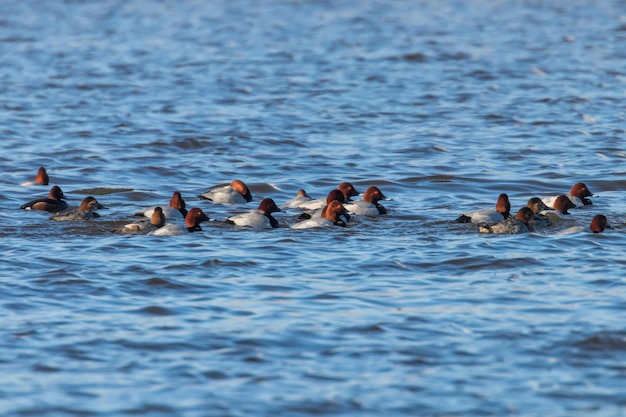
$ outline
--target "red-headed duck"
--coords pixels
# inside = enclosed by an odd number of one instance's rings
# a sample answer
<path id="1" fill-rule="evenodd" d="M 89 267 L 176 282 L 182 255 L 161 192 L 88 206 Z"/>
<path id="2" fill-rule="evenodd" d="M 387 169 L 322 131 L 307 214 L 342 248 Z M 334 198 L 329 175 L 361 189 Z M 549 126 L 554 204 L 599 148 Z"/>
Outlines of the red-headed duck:
<path id="1" fill-rule="evenodd" d="M 526 206 L 530 208 L 533 212 L 535 214 L 539 214 L 544 211 L 546 210 L 550 210 L 550 208 L 546 206 L 540 198 L 536 197 L 531 197 L 528 201 Z"/>
<path id="2" fill-rule="evenodd" d="M 312 199 L 306 192 L 304 189 L 300 189 L 294 198 L 288 201 L 280 206 L 282 208 L 297 208 L 301 207 L 302 204 L 310 202 Z"/>
<path id="3" fill-rule="evenodd" d="M 573 185 L 569 193 L 570 194 L 565 194 L 575 206 L 571 208 L 578 208 L 589 205 L 593 205 L 592 201 L 587 197 L 592 197 L 593 195 L 586 185 L 580 182 Z M 556 200 L 559 196 L 554 196 L 552 197 L 544 198 L 543 201 L 548 207 L 554 208 L 554 204 Z"/>
<path id="4" fill-rule="evenodd" d="M 35 178 L 35 183 L 41 185 L 48 185 L 49 183 L 49 177 L 46 171 L 45 167 L 41 166 L 43 167 L 40 167 L 37 174 Z"/>
<path id="5" fill-rule="evenodd" d="M 55 185 L 51 189 L 47 197 L 47 198 L 36 199 L 29 202 L 21 206 L 21 209 L 32 210 L 41 210 L 50 212 L 55 213 L 67 209 L 68 206 L 66 202 L 62 200 L 65 197 L 60 187 Z"/>
<path id="6" fill-rule="evenodd" d="M 346 227 L 346 223 L 351 218 L 342 203 L 337 200 L 332 201 L 324 208 L 322 216 L 313 218 L 299 222 L 291 226 L 292 229 L 299 229 L 319 227 L 334 226 L 332 225 Z M 342 215 L 345 219 L 345 221 L 340 218 Z"/>
<path id="7" fill-rule="evenodd" d="M 594 233 L 599 233 L 603 232 L 606 228 L 611 228 L 610 224 L 608 223 L 608 219 L 603 215 L 599 214 L 594 216 L 590 224 L 590 230 Z"/>
<path id="8" fill-rule="evenodd" d="M 363 196 L 363 200 L 354 202 L 345 206 L 346 210 L 350 213 L 367 216 L 375 216 L 383 214 L 387 214 L 386 208 L 378 202 L 382 200 L 387 200 L 387 198 L 378 187 L 372 186 L 365 191 Z"/>
<path id="9" fill-rule="evenodd" d="M 334 193 L 335 198 L 343 203 L 346 202 L 351 201 L 350 198 L 359 194 L 351 183 L 347 182 L 342 182 L 336 189 L 331 191 L 325 198 L 312 199 L 308 201 L 303 201 L 293 208 L 299 208 L 305 210 L 319 210 L 326 206 L 333 199 L 329 200 L 330 193 Z M 342 198 L 338 197 L 337 191 L 342 194 Z"/>
<path id="10" fill-rule="evenodd" d="M 326 215 L 326 211 L 331 202 L 337 201 L 343 205 L 348 201 L 346 198 L 344 193 L 341 190 L 337 189 L 329 192 L 326 199 L 326 205 L 314 215 L 311 217 L 323 217 Z M 349 221 L 349 215 L 348 218 Z"/>
<path id="11" fill-rule="evenodd" d="M 531 197 L 527 203 L 527 207 L 531 209 L 535 216 L 529 223 L 530 229 L 533 230 L 538 230 L 547 227 L 551 225 L 551 221 L 548 216 L 544 213 L 547 211 L 554 211 L 547 207 L 540 198 L 536 197 Z"/>
<path id="12" fill-rule="evenodd" d="M 568 210 L 576 207 L 575 205 L 567 195 L 561 195 L 557 197 L 553 203 L 553 209 L 563 214 L 570 214 Z"/>
<path id="13" fill-rule="evenodd" d="M 43 167 L 40 167 L 34 179 L 34 181 L 27 181 L 21 184 L 21 186 L 29 187 L 35 185 L 48 185 L 49 183 L 49 177 L 46 171 L 45 167 L 41 166 Z"/>
<path id="14" fill-rule="evenodd" d="M 179 191 L 175 191 L 172 196 L 170 200 L 169 206 L 162 210 L 163 214 L 166 219 L 173 220 L 184 220 L 187 214 L 186 204 Z M 152 217 L 154 210 L 155 207 L 135 212 L 135 216 L 144 216 L 148 218 Z"/>
<path id="15" fill-rule="evenodd" d="M 232 181 L 230 185 L 215 188 L 200 195 L 199 197 L 205 199 L 218 203 L 239 204 L 250 202 L 252 198 L 250 191 L 246 184 L 240 180 L 237 179 Z"/>
<path id="16" fill-rule="evenodd" d="M 508 195 L 505 193 L 501 193 L 498 197 L 496 204 L 495 209 L 483 209 L 461 214 L 455 221 L 458 223 L 469 223 L 481 225 L 487 225 L 500 222 L 510 217 L 510 203 Z"/>
<path id="17" fill-rule="evenodd" d="M 101 216 L 94 210 L 105 208 L 93 197 L 89 196 L 83 199 L 78 209 L 62 211 L 50 217 L 51 220 L 62 221 L 77 221 L 90 220 Z"/>
<path id="18" fill-rule="evenodd" d="M 170 236 L 179 235 L 201 231 L 200 223 L 210 220 L 209 216 L 204 213 L 200 208 L 193 208 L 187 212 L 185 219 L 185 225 L 184 227 L 178 224 L 167 224 L 150 233 L 152 235 L 168 235 Z"/>
<path id="19" fill-rule="evenodd" d="M 575 207 L 574 203 L 570 200 L 568 196 L 564 195 L 560 195 L 554 200 L 553 204 L 553 208 L 549 208 L 540 212 L 539 215 L 547 218 L 552 224 L 556 224 L 564 221 L 570 215 L 569 210 Z"/>
<path id="20" fill-rule="evenodd" d="M 530 231 L 529 227 L 529 223 L 535 216 L 531 209 L 527 207 L 522 207 L 516 214 L 514 218 L 510 217 L 500 222 L 491 225 L 479 226 L 479 232 L 483 233 L 506 234 L 515 234 L 526 233 Z"/>
<path id="21" fill-rule="evenodd" d="M 330 202 L 334 201 L 338 201 L 342 204 L 346 202 L 344 194 L 338 189 L 334 189 L 329 192 L 326 198 L 324 205 L 318 209 L 314 210 L 307 210 L 300 215 L 299 218 L 300 220 L 305 219 L 325 217 L 324 216 L 326 208 Z"/>
<path id="22" fill-rule="evenodd" d="M 351 197 L 357 196 L 360 194 L 351 183 L 347 182 L 342 182 L 338 187 L 338 188 L 344 195 L 346 203 L 347 202 L 351 201 Z"/>
<path id="23" fill-rule="evenodd" d="M 161 207 L 156 207 L 151 209 L 152 213 L 150 219 L 144 219 L 138 220 L 132 223 L 124 225 L 123 227 L 118 229 L 114 229 L 113 232 L 119 234 L 146 234 L 155 231 L 159 228 L 164 226 L 166 218 Z"/>
<path id="24" fill-rule="evenodd" d="M 259 229 L 264 228 L 275 228 L 279 227 L 279 223 L 272 215 L 272 213 L 279 212 L 281 211 L 271 198 L 265 198 L 259 204 L 258 209 L 250 212 L 229 217 L 226 221 L 231 224 Z"/>
<path id="25" fill-rule="evenodd" d="M 337 189 L 333 190 L 332 190 L 327 194 L 326 201 L 326 207 L 330 202 L 334 201 L 338 201 L 343 204 L 347 202 L 348 200 L 345 196 L 345 195 L 341 190 Z"/>

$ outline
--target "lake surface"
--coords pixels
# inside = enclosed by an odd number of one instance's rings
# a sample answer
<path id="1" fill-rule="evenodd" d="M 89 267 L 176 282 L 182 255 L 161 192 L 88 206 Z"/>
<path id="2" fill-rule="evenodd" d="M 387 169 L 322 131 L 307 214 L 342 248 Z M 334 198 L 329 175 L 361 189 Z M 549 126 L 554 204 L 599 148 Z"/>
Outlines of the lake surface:
<path id="1" fill-rule="evenodd" d="M 40 1 L 0 2 L 0 249 L 0 408 L 2 416 L 626 416 L 626 241 L 624 223 L 626 219 L 626 8 L 623 1 L 287 1 Z M 238 229 L 222 222 L 228 216 L 255 208 L 264 196 L 283 204 L 301 188 L 320 198 L 345 180 L 361 191 L 374 184 L 393 200 L 383 202 L 389 215 L 373 218 L 355 216 L 347 228 L 290 230 L 298 212 L 277 213 L 281 228 L 263 231 Z M 580 180 L 595 193 L 592 206 L 572 211 L 567 220 L 540 233 L 484 236 L 474 226 L 453 222 L 461 212 L 492 207 L 499 193 L 508 193 L 515 213 L 531 197 L 565 193 Z M 174 190 L 180 190 L 189 207 L 201 207 L 214 221 L 203 223 L 203 231 L 182 236 L 119 236 L 110 230 L 136 219 L 132 213 L 143 207 L 167 205 Z M 60 185 L 72 207 L 91 194 L 108 207 L 96 221 L 54 223 L 46 213 L 18 209 L 24 202 L 47 194 L 51 185 Z M 221 205 L 197 198 L 200 193 L 239 177 L 250 186 L 254 200 L 246 206 Z M 591 217 L 604 213 L 614 227 L 599 235 L 588 232 Z M 49 169 L 50 186 L 26 186 L 41 165 Z"/>

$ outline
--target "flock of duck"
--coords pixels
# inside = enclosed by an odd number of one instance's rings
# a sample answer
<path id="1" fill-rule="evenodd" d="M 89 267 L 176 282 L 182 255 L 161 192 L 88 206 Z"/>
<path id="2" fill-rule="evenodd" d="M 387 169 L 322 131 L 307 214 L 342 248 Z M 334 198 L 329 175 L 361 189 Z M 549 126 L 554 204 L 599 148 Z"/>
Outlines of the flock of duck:
<path id="1" fill-rule="evenodd" d="M 372 216 L 386 213 L 385 207 L 380 204 L 381 200 L 387 199 L 377 187 L 369 187 L 363 195 L 362 200 L 352 202 L 351 198 L 360 194 L 351 183 L 344 182 L 322 199 L 313 199 L 303 190 L 299 190 L 296 197 L 279 207 L 272 198 L 264 198 L 259 204 L 256 210 L 227 217 L 226 222 L 236 226 L 255 228 L 276 228 L 280 226 L 273 213 L 293 209 L 301 210 L 298 221 L 288 227 L 295 229 L 330 226 L 346 226 L 352 215 Z M 200 224 L 211 219 L 201 208 L 195 207 L 187 211 L 185 200 L 179 191 L 175 191 L 168 206 L 153 207 L 135 212 L 143 218 L 113 230 L 116 234 L 129 234 L 178 235 L 202 230 Z M 53 214 L 49 219 L 57 221 L 83 221 L 100 217 L 96 210 L 104 208 L 93 196 L 85 197 L 78 208 L 73 209 L 69 208 L 60 187 L 56 185 L 51 188 L 47 197 L 35 199 L 22 205 L 20 209 L 45 211 Z M 252 196 L 249 189 L 242 180 L 234 180 L 228 185 L 215 188 L 201 194 L 199 198 L 222 204 L 244 204 L 252 201 Z M 44 167 L 40 167 L 35 179 L 35 184 L 48 185 L 49 177 Z"/>
<path id="2" fill-rule="evenodd" d="M 350 182 L 343 182 L 335 189 L 330 191 L 326 198 L 314 199 L 303 190 L 299 190 L 295 198 L 279 206 L 270 198 L 263 198 L 256 210 L 228 217 L 225 222 L 237 226 L 255 228 L 276 228 L 281 225 L 271 214 L 289 209 L 301 210 L 296 222 L 288 226 L 293 229 L 333 226 L 346 226 L 352 215 L 375 216 L 387 214 L 387 209 L 379 202 L 388 199 L 377 186 L 368 187 L 361 200 L 355 201 L 351 198 L 361 195 Z M 494 209 L 486 209 L 463 213 L 455 222 L 475 224 L 480 233 L 514 234 L 537 231 L 548 227 L 572 209 L 593 204 L 590 199 L 593 195 L 584 183 L 576 183 L 568 194 L 542 199 L 534 197 L 512 217 L 508 194 L 500 194 Z M 114 234 L 128 234 L 174 235 L 202 231 L 200 224 L 211 219 L 199 208 L 186 209 L 186 204 L 180 192 L 174 191 L 168 207 L 155 207 L 135 212 L 141 219 L 113 230 Z M 37 210 L 55 213 L 49 218 L 56 221 L 83 221 L 100 217 L 96 210 L 104 208 L 93 196 L 85 197 L 78 208 L 70 209 L 59 186 L 54 185 L 46 198 L 35 199 L 22 205 L 20 209 Z M 199 198 L 222 204 L 244 204 L 252 201 L 250 190 L 242 180 L 234 180 L 228 185 L 215 188 L 201 194 Z M 592 232 L 599 233 L 610 227 L 606 217 L 601 214 L 594 216 L 589 227 Z M 50 177 L 42 166 L 35 177 L 35 184 L 48 185 Z"/>
<path id="3" fill-rule="evenodd" d="M 525 206 L 519 209 L 513 217 L 510 212 L 511 207 L 508 195 L 504 193 L 499 195 L 495 208 L 475 211 L 463 214 L 455 220 L 460 223 L 472 223 L 476 225 L 481 233 L 516 234 L 520 233 L 540 231 L 563 219 L 562 215 L 570 215 L 569 210 L 586 206 L 592 205 L 592 201 L 588 198 L 594 196 L 584 183 L 575 183 L 569 193 L 541 199 L 537 197 L 530 198 Z M 592 232 L 599 233 L 611 227 L 605 215 L 599 214 L 593 217 L 589 227 Z"/>

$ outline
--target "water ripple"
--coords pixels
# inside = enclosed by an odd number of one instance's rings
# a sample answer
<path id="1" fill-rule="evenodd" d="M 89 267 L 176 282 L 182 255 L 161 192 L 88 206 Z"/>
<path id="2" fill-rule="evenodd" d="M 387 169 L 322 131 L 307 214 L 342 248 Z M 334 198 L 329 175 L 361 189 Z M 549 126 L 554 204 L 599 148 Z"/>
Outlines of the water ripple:
<path id="1" fill-rule="evenodd" d="M 623 13 L 618 2 L 556 4 L 513 2 L 311 2 L 171 2 L 38 2 L 29 1 L 0 3 L 1 39 L 8 59 L 1 61 L 0 120 L 3 174 L 0 180 L 0 313 L 5 319 L 0 345 L 0 408 L 6 416 L 111 415 L 267 415 L 618 415 L 624 410 L 623 235 L 626 219 L 623 137 Z M 390 214 L 374 219 L 356 215 L 347 228 L 251 230 L 225 224 L 227 216 L 255 209 L 263 197 L 285 203 L 301 188 L 320 199 L 345 180 L 361 191 L 376 185 L 393 200 L 383 202 Z M 531 198 L 563 193 L 582 180 L 594 191 L 593 206 L 573 211 L 567 220 L 543 232 L 513 236 L 483 236 L 471 225 L 453 223 L 461 212 L 492 207 L 499 193 L 506 192 L 516 210 Z M 202 231 L 182 236 L 119 236 L 110 231 L 133 220 L 141 208 L 167 205 L 174 191 L 181 191 L 188 208 L 200 207 L 212 217 Z M 62 186 L 69 206 L 77 206 L 86 195 L 96 195 L 108 208 L 90 222 L 53 222 L 49 214 L 18 209 L 33 198 L 45 197 L 52 185 Z M 253 201 L 245 205 L 221 205 L 197 198 L 203 191 L 236 178 L 244 180 L 252 189 Z M 605 213 L 614 228 L 599 235 L 587 231 L 592 216 Z M 47 167 L 51 185 L 33 185 L 37 167 Z M 295 222 L 299 212 L 292 210 L 275 215 L 283 227 Z"/>

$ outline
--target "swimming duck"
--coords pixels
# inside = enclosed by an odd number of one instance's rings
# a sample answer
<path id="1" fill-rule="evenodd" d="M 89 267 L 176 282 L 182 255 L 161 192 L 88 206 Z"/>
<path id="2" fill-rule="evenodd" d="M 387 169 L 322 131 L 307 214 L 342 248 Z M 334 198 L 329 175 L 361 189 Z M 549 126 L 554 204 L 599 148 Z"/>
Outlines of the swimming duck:
<path id="1" fill-rule="evenodd" d="M 458 223 L 469 223 L 481 225 L 487 225 L 502 221 L 505 219 L 510 217 L 510 203 L 508 195 L 505 193 L 501 193 L 498 197 L 496 204 L 495 209 L 483 209 L 461 214 L 455 221 Z"/>
<path id="2" fill-rule="evenodd" d="M 169 206 L 162 210 L 163 214 L 166 219 L 171 219 L 184 220 L 187 214 L 186 204 L 179 191 L 175 191 L 172 196 L 170 200 Z M 144 216 L 148 218 L 152 217 L 154 210 L 155 207 L 135 212 L 135 216 Z"/>
<path id="3" fill-rule="evenodd" d="M 547 207 L 540 198 L 536 197 L 531 197 L 527 203 L 527 207 L 531 209 L 535 216 L 529 223 L 530 229 L 534 231 L 547 227 L 551 225 L 550 219 L 544 212 L 554 210 Z"/>
<path id="4" fill-rule="evenodd" d="M 210 220 L 209 216 L 204 213 L 200 208 L 193 208 L 186 214 L 184 228 L 182 225 L 173 223 L 167 224 L 148 234 L 152 235 L 166 235 L 170 236 L 181 235 L 201 231 L 200 223 Z"/>
<path id="5" fill-rule="evenodd" d="M 345 206 L 346 210 L 350 213 L 367 216 L 375 216 L 383 214 L 387 214 L 386 208 L 379 203 L 379 201 L 388 199 L 387 198 L 378 187 L 372 186 L 365 191 L 363 196 L 363 200 L 354 202 Z"/>
<path id="6" fill-rule="evenodd" d="M 590 224 L 590 230 L 594 233 L 600 233 L 604 231 L 606 229 L 611 227 L 606 216 L 602 215 L 603 214 L 599 214 L 594 216 Z"/>
<path id="7" fill-rule="evenodd" d="M 587 197 L 592 197 L 593 195 L 586 185 L 580 182 L 573 185 L 569 193 L 570 194 L 565 194 L 570 200 L 574 205 L 574 207 L 578 208 L 589 205 L 593 204 L 591 200 Z M 543 198 L 543 202 L 549 207 L 554 207 L 554 203 L 559 196 L 555 196 L 551 197 Z"/>
<path id="8" fill-rule="evenodd" d="M 515 234 L 526 233 L 530 231 L 529 226 L 529 222 L 534 218 L 534 214 L 531 209 L 527 207 L 522 207 L 516 214 L 514 218 L 510 217 L 500 222 L 491 225 L 479 226 L 479 232 L 484 233 L 507 234 Z"/>
<path id="9" fill-rule="evenodd" d="M 104 208 L 93 196 L 88 196 L 83 199 L 78 209 L 62 211 L 50 217 L 51 220 L 62 221 L 78 221 L 89 220 L 100 217 L 100 216 L 95 210 Z"/>
<path id="10" fill-rule="evenodd" d="M 279 212 L 281 211 L 271 198 L 265 198 L 260 203 L 257 210 L 254 210 L 250 212 L 229 217 L 226 221 L 231 224 L 254 228 L 279 228 L 279 223 L 272 215 L 272 213 Z"/>
<path id="11" fill-rule="evenodd" d="M 49 181 L 49 177 L 45 168 L 44 166 L 40 167 L 37 174 L 35 178 L 35 183 L 41 185 L 48 185 Z"/>
<path id="12" fill-rule="evenodd" d="M 166 218 L 161 207 L 156 207 L 151 209 L 152 213 L 150 219 L 144 219 L 138 220 L 132 223 L 124 225 L 123 227 L 118 229 L 114 229 L 113 232 L 119 234 L 146 234 L 155 231 L 159 228 L 164 226 Z"/>
<path id="13" fill-rule="evenodd" d="M 339 189 L 344 195 L 345 201 L 347 202 L 351 201 L 351 197 L 357 196 L 360 194 L 350 182 L 343 182 L 336 188 Z"/>
<path id="14" fill-rule="evenodd" d="M 250 191 L 246 184 L 242 180 L 234 179 L 230 185 L 215 188 L 200 195 L 199 197 L 205 199 L 218 203 L 239 204 L 250 202 L 252 198 Z"/>
<path id="15" fill-rule="evenodd" d="M 281 209 L 286 208 L 299 208 L 302 204 L 310 202 L 312 199 L 306 192 L 304 189 L 300 189 L 294 198 L 288 201 L 280 206 Z"/>
<path id="16" fill-rule="evenodd" d="M 325 207 L 331 201 L 335 199 L 339 200 L 343 203 L 351 201 L 351 197 L 360 195 L 359 194 L 351 183 L 347 182 L 342 182 L 337 188 L 329 193 L 326 198 L 311 199 L 307 201 L 303 201 L 296 206 L 295 207 L 303 209 L 308 211 L 319 210 Z M 340 195 L 341 193 L 342 197 L 338 197 L 337 191 Z M 331 200 L 331 193 L 334 193 Z"/>
<path id="17" fill-rule="evenodd" d="M 41 210 L 50 212 L 55 213 L 67 209 L 68 206 L 66 202 L 62 200 L 65 197 L 60 187 L 55 185 L 51 189 L 47 197 L 47 198 L 36 199 L 22 205 L 20 209 L 31 210 Z"/>
<path id="18" fill-rule="evenodd" d="M 336 200 L 343 204 L 346 202 L 344 194 L 338 189 L 334 189 L 329 192 L 326 198 L 324 205 L 318 209 L 312 210 L 307 210 L 300 214 L 299 218 L 300 220 L 313 218 L 317 218 L 324 217 L 324 213 L 329 203 Z"/>
<path id="19" fill-rule="evenodd" d="M 322 216 L 308 219 L 297 223 L 291 226 L 292 229 L 298 229 L 333 226 L 333 225 L 338 226 L 346 227 L 346 223 L 351 218 L 342 203 L 337 200 L 333 200 L 325 208 Z M 340 218 L 342 215 L 345 219 L 345 222 Z"/>
<path id="20" fill-rule="evenodd" d="M 21 186 L 28 187 L 35 185 L 48 185 L 49 183 L 49 178 L 45 168 L 44 166 L 40 167 L 35 177 L 34 181 L 27 181 L 22 183 Z"/>

